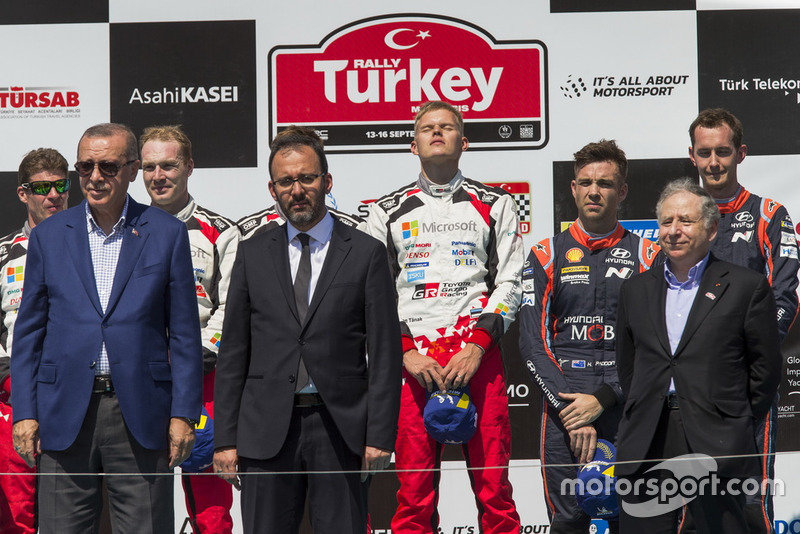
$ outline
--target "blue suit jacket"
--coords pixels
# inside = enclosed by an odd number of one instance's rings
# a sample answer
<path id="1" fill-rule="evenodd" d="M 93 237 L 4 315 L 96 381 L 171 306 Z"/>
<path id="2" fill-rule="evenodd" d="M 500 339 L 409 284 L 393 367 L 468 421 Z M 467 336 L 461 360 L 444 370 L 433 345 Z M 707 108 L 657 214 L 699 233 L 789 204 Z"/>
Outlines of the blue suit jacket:
<path id="1" fill-rule="evenodd" d="M 30 238 L 26 264 L 23 297 L 16 324 L 12 363 L 14 420 L 34 419 L 39 421 L 41 445 L 45 450 L 64 450 L 74 442 L 85 416 L 90 399 L 98 354 L 104 340 L 107 348 L 112 379 L 125 423 L 136 440 L 147 449 L 167 448 L 169 417 L 199 418 L 202 390 L 202 351 L 188 235 L 184 224 L 160 209 L 143 206 L 130 199 L 120 255 L 106 312 L 102 311 L 96 287 L 88 241 L 84 203 L 53 216 L 36 226 Z"/>

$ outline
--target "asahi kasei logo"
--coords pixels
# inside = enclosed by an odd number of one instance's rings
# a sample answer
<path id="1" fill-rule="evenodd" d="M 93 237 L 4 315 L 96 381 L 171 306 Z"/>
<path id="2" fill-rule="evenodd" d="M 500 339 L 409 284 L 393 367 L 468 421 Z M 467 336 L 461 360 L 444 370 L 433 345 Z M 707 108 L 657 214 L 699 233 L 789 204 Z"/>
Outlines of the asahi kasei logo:
<path id="1" fill-rule="evenodd" d="M 279 46 L 270 51 L 270 137 L 292 123 L 313 126 L 325 138 L 327 150 L 335 152 L 407 151 L 413 136 L 413 118 L 422 103 L 431 100 L 446 100 L 463 112 L 471 149 L 541 148 L 547 143 L 546 48 L 540 41 L 497 41 L 484 30 L 464 21 L 431 15 L 395 15 L 362 20 L 334 31 L 317 45 Z"/>

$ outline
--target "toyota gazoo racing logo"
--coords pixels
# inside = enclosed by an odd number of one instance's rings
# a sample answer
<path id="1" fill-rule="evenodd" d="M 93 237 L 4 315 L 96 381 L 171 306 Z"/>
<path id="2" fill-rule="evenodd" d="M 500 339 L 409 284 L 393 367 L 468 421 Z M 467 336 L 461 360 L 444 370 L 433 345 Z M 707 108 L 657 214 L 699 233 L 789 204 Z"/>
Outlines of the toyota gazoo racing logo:
<path id="1" fill-rule="evenodd" d="M 428 298 L 436 298 L 439 294 L 439 283 L 429 283 L 427 284 L 421 284 L 415 285 L 414 291 L 412 295 L 412 300 L 416 300 Z"/>
<path id="2" fill-rule="evenodd" d="M 292 123 L 314 127 L 326 142 L 326 149 L 333 152 L 398 151 L 406 152 L 413 138 L 413 118 L 422 103 L 432 100 L 444 100 L 458 108 L 464 116 L 471 149 L 542 148 L 547 142 L 547 70 L 546 47 L 541 41 L 498 41 L 484 30 L 468 22 L 440 16 L 399 14 L 360 20 L 335 30 L 316 45 L 279 45 L 269 52 L 270 120 L 270 138 Z"/>

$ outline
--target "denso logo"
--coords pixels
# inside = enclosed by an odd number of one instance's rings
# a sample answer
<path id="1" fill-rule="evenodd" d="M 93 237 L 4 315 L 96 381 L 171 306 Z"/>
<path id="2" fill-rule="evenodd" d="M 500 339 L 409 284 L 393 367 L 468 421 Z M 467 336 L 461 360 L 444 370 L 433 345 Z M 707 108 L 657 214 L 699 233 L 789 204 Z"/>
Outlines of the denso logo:
<path id="1" fill-rule="evenodd" d="M 270 129 L 272 138 L 282 128 L 294 123 L 309 124 L 327 132 L 326 149 L 343 151 L 389 149 L 406 151 L 413 135 L 411 118 L 421 104 L 429 100 L 445 100 L 456 106 L 468 120 L 479 119 L 485 127 L 470 137 L 471 145 L 478 148 L 539 147 L 546 145 L 546 47 L 539 41 L 499 42 L 482 29 L 468 22 L 432 15 L 390 15 L 356 21 L 332 32 L 317 45 L 277 46 L 270 51 L 269 60 L 271 86 Z"/>
<path id="2" fill-rule="evenodd" d="M 69 91 L 58 88 L 39 88 L 27 90 L 23 87 L 17 86 L 12 86 L 7 89 L 0 89 L 0 109 L 9 108 L 74 108 L 80 106 L 80 96 L 78 92 L 74 91 Z"/>
<path id="3" fill-rule="evenodd" d="M 427 258 L 430 256 L 430 252 L 426 251 L 420 252 L 415 251 L 411 251 L 406 254 L 406 259 L 418 259 Z"/>

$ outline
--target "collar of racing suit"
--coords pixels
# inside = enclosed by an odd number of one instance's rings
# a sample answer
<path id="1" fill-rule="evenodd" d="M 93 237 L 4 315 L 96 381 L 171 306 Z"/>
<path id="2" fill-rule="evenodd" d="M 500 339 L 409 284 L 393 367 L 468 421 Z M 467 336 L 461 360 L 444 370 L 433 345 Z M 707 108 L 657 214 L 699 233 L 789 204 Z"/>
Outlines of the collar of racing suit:
<path id="1" fill-rule="evenodd" d="M 750 196 L 750 192 L 740 185 L 736 195 L 730 199 L 722 201 L 717 201 L 717 206 L 721 214 L 733 213 L 739 210 L 744 204 Z"/>
<path id="2" fill-rule="evenodd" d="M 460 170 L 458 170 L 454 177 L 446 184 L 440 185 L 432 182 L 421 173 L 419 175 L 417 182 L 418 187 L 423 191 L 431 196 L 440 197 L 451 196 L 454 192 L 460 188 L 464 178 Z"/>
<path id="3" fill-rule="evenodd" d="M 598 250 L 608 248 L 617 243 L 623 237 L 625 230 L 618 221 L 616 229 L 609 234 L 599 237 L 592 237 L 583 229 L 577 219 L 569 228 L 569 232 L 576 241 L 590 250 Z"/>
<path id="4" fill-rule="evenodd" d="M 189 200 L 186 206 L 175 215 L 176 218 L 185 223 L 191 218 L 195 209 L 196 205 L 195 201 L 191 195 L 189 195 Z"/>

